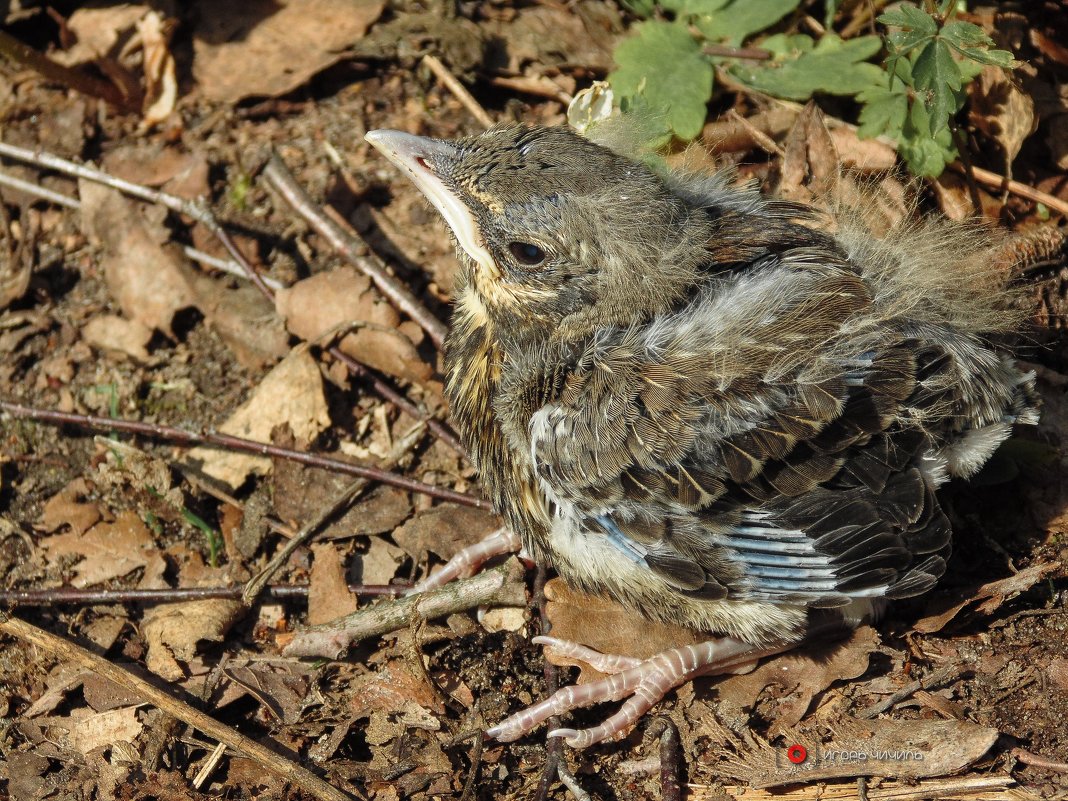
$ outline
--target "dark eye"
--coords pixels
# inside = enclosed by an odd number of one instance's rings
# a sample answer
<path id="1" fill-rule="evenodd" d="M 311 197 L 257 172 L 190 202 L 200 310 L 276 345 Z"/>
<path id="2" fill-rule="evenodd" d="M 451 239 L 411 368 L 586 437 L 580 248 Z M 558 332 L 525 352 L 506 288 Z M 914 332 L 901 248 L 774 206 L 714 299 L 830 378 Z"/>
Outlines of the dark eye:
<path id="1" fill-rule="evenodd" d="M 529 266 L 534 266 L 539 264 L 545 260 L 546 254 L 541 248 L 536 245 L 530 243 L 515 241 L 517 242 L 511 242 L 508 246 L 511 253 L 520 263 Z"/>

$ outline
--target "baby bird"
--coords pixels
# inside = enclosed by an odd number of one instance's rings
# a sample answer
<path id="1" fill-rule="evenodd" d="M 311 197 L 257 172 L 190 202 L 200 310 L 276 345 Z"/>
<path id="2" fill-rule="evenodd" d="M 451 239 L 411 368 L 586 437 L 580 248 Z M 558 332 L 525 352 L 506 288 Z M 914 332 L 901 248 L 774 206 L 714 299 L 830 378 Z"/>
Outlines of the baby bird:
<path id="1" fill-rule="evenodd" d="M 979 229 L 927 221 L 878 239 L 846 217 L 825 221 L 815 209 L 732 187 L 719 175 L 664 174 L 561 128 L 506 126 L 453 142 L 375 130 L 366 139 L 411 178 L 444 218 L 455 237 L 462 266 L 446 353 L 447 391 L 455 423 L 491 498 L 528 553 L 585 593 L 607 595 L 649 618 L 723 636 L 635 663 L 594 686 L 567 689 L 491 729 L 489 735 L 512 740 L 564 709 L 632 696 L 615 715 L 593 729 L 551 731 L 579 748 L 623 732 L 671 688 L 702 672 L 726 669 L 800 641 L 827 609 L 855 622 L 879 602 L 929 591 L 945 570 L 952 534 L 935 492 L 949 477 L 974 475 L 1017 424 L 1037 422 L 1033 380 L 988 341 L 1014 323 L 1002 304 L 1004 281 L 991 271 L 989 238 Z"/>

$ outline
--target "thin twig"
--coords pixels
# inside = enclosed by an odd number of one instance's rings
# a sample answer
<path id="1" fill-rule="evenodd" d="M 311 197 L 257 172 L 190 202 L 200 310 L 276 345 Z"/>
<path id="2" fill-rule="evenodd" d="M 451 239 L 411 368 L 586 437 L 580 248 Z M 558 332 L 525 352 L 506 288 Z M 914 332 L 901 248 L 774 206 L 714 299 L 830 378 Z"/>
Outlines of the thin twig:
<path id="1" fill-rule="evenodd" d="M 423 594 L 413 595 L 363 608 L 329 623 L 307 627 L 297 632 L 282 653 L 288 657 L 319 657 L 334 658 L 353 643 L 407 627 L 413 614 L 429 619 L 485 605 L 496 606 L 523 606 L 526 601 L 523 568 L 517 559 L 511 558 L 505 563 L 468 579 L 456 581 L 442 588 Z"/>
<path id="2" fill-rule="evenodd" d="M 546 745 L 546 763 L 543 769 L 534 801 L 546 801 L 548 794 L 564 763 L 563 738 L 554 738 Z M 551 625 L 547 613 L 547 600 L 544 590 L 548 576 L 548 572 L 544 565 L 539 565 L 536 572 L 533 588 L 534 601 L 538 609 L 539 633 L 544 636 L 551 633 Z M 543 659 L 543 677 L 546 689 L 546 697 L 551 697 L 559 688 L 559 669 L 547 659 Z M 547 721 L 551 729 L 559 728 L 562 724 L 559 716 L 554 716 Z"/>
<path id="3" fill-rule="evenodd" d="M 137 104 L 133 98 L 125 97 L 116 85 L 95 78 L 85 73 L 53 61 L 22 42 L 7 32 L 0 30 L 0 54 L 5 55 L 14 61 L 35 71 L 47 80 L 63 85 L 84 94 L 101 99 L 124 111 L 137 111 Z"/>
<path id="4" fill-rule="evenodd" d="M 290 449 L 215 432 L 197 432 L 164 425 L 48 410 L 0 400 L 0 410 L 17 418 L 33 420 L 50 424 L 71 425 L 86 429 L 100 431 L 120 431 L 185 445 L 207 445 L 233 451 L 290 460 L 310 466 L 378 481 L 413 492 L 478 508 L 493 508 L 489 502 L 469 495 L 423 483 L 374 467 L 358 465 L 339 459 Z"/>
<path id="5" fill-rule="evenodd" d="M 319 530 L 325 522 L 336 516 L 342 508 L 348 506 L 367 489 L 369 482 L 362 478 L 357 478 L 331 503 L 321 511 L 317 518 L 306 525 L 288 541 L 261 571 L 246 584 L 242 599 L 246 606 L 251 605 L 276 572 L 288 562 L 290 556 Z M 425 425 L 420 423 L 399 440 L 394 446 L 383 462 L 384 469 L 390 469 L 397 465 L 423 435 Z"/>
<path id="6" fill-rule="evenodd" d="M 495 124 L 492 118 L 471 94 L 445 66 L 439 59 L 432 55 L 428 54 L 423 57 L 422 61 L 438 79 L 457 99 L 478 122 L 485 128 L 491 128 Z"/>
<path id="7" fill-rule="evenodd" d="M 977 181 L 993 189 L 1003 190 L 1036 203 L 1041 203 L 1051 210 L 1068 217 L 1068 202 L 1028 185 L 979 167 L 973 167 L 971 173 Z M 967 174 L 964 165 L 955 162 L 947 166 L 958 173 Z"/>
<path id="8" fill-rule="evenodd" d="M 746 130 L 752 138 L 753 142 L 767 153 L 781 157 L 785 157 L 785 150 L 769 136 L 732 108 L 727 112 L 726 116 L 730 119 L 736 122 Z"/>
<path id="9" fill-rule="evenodd" d="M 65 208 L 80 210 L 82 205 L 80 200 L 64 194 L 18 178 L 0 171 L 0 184 Z M 237 277 L 248 279 L 247 273 L 238 263 L 213 256 L 191 246 L 183 246 L 183 252 L 191 259 Z M 283 285 L 277 280 L 264 276 L 262 281 L 274 290 L 282 289 Z"/>
<path id="10" fill-rule="evenodd" d="M 37 150 L 32 150 L 0 142 L 0 155 L 105 185 L 147 202 L 159 204 L 172 211 L 189 217 L 201 223 L 214 235 L 261 293 L 274 304 L 274 293 L 236 245 L 228 233 L 218 222 L 203 200 L 188 200 L 118 178 L 103 171 Z M 433 432 L 444 442 L 459 453 L 465 452 L 455 435 L 448 427 L 424 412 L 371 370 L 336 348 L 328 351 L 347 368 L 350 373 L 369 382 L 375 392 L 414 419 L 426 421 Z"/>
<path id="11" fill-rule="evenodd" d="M 681 801 L 682 795 L 680 740 L 679 732 L 673 721 L 665 716 L 657 716 L 647 730 L 647 737 L 660 739 L 659 755 L 659 766 L 661 789 L 661 801 Z"/>
<path id="12" fill-rule="evenodd" d="M 77 645 L 19 619 L 0 613 L 0 631 L 57 656 L 62 664 L 74 663 L 134 693 L 145 701 L 239 753 L 246 755 L 272 773 L 295 785 L 313 797 L 330 801 L 352 801 L 353 797 L 331 785 L 308 770 L 276 753 L 260 743 L 245 736 L 120 666 Z"/>
<path id="13" fill-rule="evenodd" d="M 1010 751 L 1010 755 L 1025 764 L 1040 768 L 1063 773 L 1068 773 L 1068 763 L 1055 760 L 1035 754 L 1025 749 L 1019 747 L 1015 747 Z"/>
<path id="14" fill-rule="evenodd" d="M 276 153 L 272 154 L 262 172 L 263 177 L 286 202 L 349 263 L 369 278 L 382 293 L 395 307 L 421 326 L 437 347 L 441 348 L 448 329 L 408 288 L 390 274 L 384 263 L 374 255 L 361 255 L 355 232 L 351 230 L 346 231 L 334 220 L 323 214 Z"/>
<path id="15" fill-rule="evenodd" d="M 526 76 L 494 76 L 488 79 L 491 85 L 513 91 L 532 95 L 556 101 L 566 106 L 572 101 L 574 97 L 550 79 L 543 76 L 534 77 Z"/>
<path id="16" fill-rule="evenodd" d="M 87 590 L 69 587 L 29 590 L 12 590 L 0 591 L 0 604 L 28 606 L 80 605 L 85 606 L 127 603 L 150 604 L 165 604 L 208 599 L 241 599 L 243 586 L 221 587 L 206 587 L 147 589 Z M 405 593 L 410 585 L 399 583 L 387 585 L 375 585 L 353 584 L 348 586 L 349 591 L 363 598 L 396 597 Z M 263 589 L 262 594 L 268 600 L 307 599 L 310 585 L 304 584 L 291 585 L 269 585 Z"/>
<path id="17" fill-rule="evenodd" d="M 924 678 L 912 682 L 883 700 L 872 705 L 859 712 L 858 718 L 869 719 L 888 710 L 921 689 L 928 689 L 940 686 L 968 671 L 968 666 L 949 665 Z"/>

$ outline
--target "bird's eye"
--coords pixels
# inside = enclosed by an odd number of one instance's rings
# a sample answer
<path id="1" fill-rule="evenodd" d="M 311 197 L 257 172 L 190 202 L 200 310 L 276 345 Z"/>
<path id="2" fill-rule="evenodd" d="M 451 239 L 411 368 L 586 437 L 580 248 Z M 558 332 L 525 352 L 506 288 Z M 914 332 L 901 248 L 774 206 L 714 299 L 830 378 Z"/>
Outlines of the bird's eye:
<path id="1" fill-rule="evenodd" d="M 529 243 L 516 241 L 510 243 L 508 246 L 511 253 L 520 263 L 529 266 L 536 266 L 545 260 L 546 256 L 545 251 L 536 245 Z"/>

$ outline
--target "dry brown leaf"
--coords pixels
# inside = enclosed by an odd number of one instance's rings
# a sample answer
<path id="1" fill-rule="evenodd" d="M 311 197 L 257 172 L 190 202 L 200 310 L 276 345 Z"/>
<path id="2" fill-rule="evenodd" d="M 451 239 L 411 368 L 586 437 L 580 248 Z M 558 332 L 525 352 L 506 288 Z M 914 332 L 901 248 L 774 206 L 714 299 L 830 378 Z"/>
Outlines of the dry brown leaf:
<path id="1" fill-rule="evenodd" d="M 220 4 L 201 0 L 195 29 L 193 74 L 205 99 L 232 103 L 251 96 L 276 96 L 296 89 L 311 77 L 340 59 L 345 49 L 361 38 L 371 24 L 379 18 L 385 4 L 384 0 L 257 0 L 250 2 Z"/>
<path id="2" fill-rule="evenodd" d="M 196 653 L 197 644 L 203 641 L 221 642 L 233 624 L 243 616 L 245 607 L 238 601 L 212 599 L 156 606 L 147 611 L 142 622 L 141 630 L 147 646 L 146 665 L 150 671 L 169 681 L 176 681 L 185 677 L 185 673 L 179 665 L 178 660 L 189 662 Z"/>
<path id="3" fill-rule="evenodd" d="M 140 362 L 147 362 L 149 358 L 147 346 L 152 336 L 152 329 L 137 320 L 129 320 L 113 315 L 104 314 L 93 317 L 87 322 L 82 331 L 83 338 L 94 348 L 124 354 Z"/>
<path id="4" fill-rule="evenodd" d="M 46 502 L 40 519 L 36 524 L 37 529 L 47 533 L 54 532 L 64 525 L 70 526 L 73 534 L 81 535 L 102 519 L 102 514 L 96 503 L 83 500 L 89 494 L 89 483 L 83 478 L 79 477 L 70 482 L 66 487 Z"/>
<path id="5" fill-rule="evenodd" d="M 781 176 L 777 193 L 785 199 L 808 203 L 818 203 L 834 197 L 841 165 L 838 153 L 818 107 L 810 101 L 798 117 L 784 143 L 785 154 L 780 168 Z"/>
<path id="6" fill-rule="evenodd" d="M 277 293 L 276 309 L 292 333 L 307 341 L 318 341 L 335 333 L 343 333 L 351 323 L 361 323 L 366 326 L 345 335 L 339 345 L 343 351 L 363 363 L 395 377 L 420 382 L 426 382 L 432 374 L 432 368 L 419 354 L 412 341 L 399 330 L 400 317 L 390 304 L 372 287 L 370 279 L 349 267 L 315 275 Z"/>
<path id="7" fill-rule="evenodd" d="M 141 128 L 146 130 L 157 125 L 168 117 L 174 109 L 177 99 L 178 88 L 175 61 L 169 49 L 170 41 L 176 22 L 165 18 L 156 11 L 151 11 L 138 21 L 137 28 L 142 44 L 145 96 Z"/>
<path id="8" fill-rule="evenodd" d="M 275 314 L 270 302 L 255 288 L 247 283 L 231 289 L 228 279 L 218 279 L 205 275 L 198 275 L 190 281 L 197 300 L 196 304 L 212 327 L 221 337 L 243 367 L 257 371 L 284 358 L 290 349 L 289 338 L 283 323 Z"/>
<path id="9" fill-rule="evenodd" d="M 705 638 L 687 628 L 652 622 L 607 598 L 587 595 L 571 588 L 559 579 L 552 579 L 545 585 L 546 613 L 551 624 L 552 637 L 580 643 L 606 654 L 615 654 L 643 659 L 651 657 L 664 650 L 702 642 Z M 582 669 L 579 682 L 596 680 L 602 675 L 585 664 L 559 657 L 549 649 L 545 657 L 555 665 L 579 665 Z"/>
<path id="10" fill-rule="evenodd" d="M 1037 128 L 1033 98 L 1019 89 L 1013 77 L 1003 68 L 986 65 L 979 76 L 967 86 L 970 97 L 969 110 L 969 120 L 975 128 L 997 143 L 1004 156 L 1004 164 L 1009 167 L 1021 150 L 1023 143 Z"/>
<path id="11" fill-rule="evenodd" d="M 6 230 L 7 226 L 3 225 L 4 230 L 0 231 L 0 311 L 4 310 L 13 303 L 23 297 L 28 289 L 33 270 L 33 263 L 31 259 L 22 257 L 22 250 L 13 243 L 11 231 Z"/>
<path id="12" fill-rule="evenodd" d="M 357 599 L 348 589 L 345 570 L 336 546 L 328 542 L 312 545 L 313 558 L 310 579 L 307 620 L 308 625 L 316 625 L 329 622 L 355 611 L 357 607 Z"/>
<path id="13" fill-rule="evenodd" d="M 98 523 L 83 534 L 72 532 L 44 538 L 40 543 L 51 563 L 71 557 L 81 558 L 74 566 L 71 584 L 76 587 L 86 587 L 124 576 L 140 568 L 153 575 L 161 568 L 150 566 L 152 562 L 161 563 L 163 558 L 156 548 L 151 533 L 135 512 L 127 510 L 119 514 L 115 521 Z"/>
<path id="14" fill-rule="evenodd" d="M 359 582 L 367 584 L 388 584 L 395 576 L 398 569 L 406 557 L 406 553 L 403 549 L 388 542 L 382 538 L 376 537 L 370 541 L 367 552 L 359 557 L 356 566 L 356 578 Z"/>
<path id="15" fill-rule="evenodd" d="M 972 604 L 977 604 L 976 611 L 986 615 L 990 614 L 1002 605 L 1006 599 L 1025 591 L 1052 573 L 1060 569 L 1061 565 L 1054 562 L 1046 562 L 1033 565 L 1009 577 L 982 585 L 970 592 L 956 592 L 951 596 L 931 599 L 928 604 L 929 608 L 939 610 L 916 622 L 913 627 L 916 631 L 929 634 L 939 631 L 965 607 Z"/>
<path id="16" fill-rule="evenodd" d="M 190 200 L 209 195 L 209 164 L 204 154 L 199 152 L 186 152 L 171 146 L 165 146 L 157 141 L 138 141 L 133 143 L 120 145 L 106 154 L 102 163 L 105 170 L 115 176 L 140 185 L 161 188 L 168 193 Z"/>
<path id="17" fill-rule="evenodd" d="M 841 125 L 829 129 L 829 135 L 843 167 L 860 174 L 888 172 L 894 169 L 897 163 L 897 152 L 891 145 L 876 139 L 862 139 L 858 137 L 855 128 Z"/>
<path id="18" fill-rule="evenodd" d="M 500 527 L 500 519 L 490 512 L 450 503 L 445 503 L 419 512 L 410 520 L 393 533 L 393 540 L 412 557 L 418 559 L 428 551 L 448 560 L 461 548 L 478 542 Z"/>
<path id="19" fill-rule="evenodd" d="M 312 468 L 289 461 L 277 460 L 273 473 L 273 499 L 275 513 L 284 520 L 301 521 L 309 519 L 334 502 L 352 482 L 352 477 L 316 468 Z M 339 539 L 357 536 L 379 534 L 390 531 L 403 522 L 411 514 L 411 500 L 408 493 L 395 487 L 379 486 L 361 497 L 342 514 L 336 516 L 318 534 L 319 539 Z"/>
<path id="20" fill-rule="evenodd" d="M 233 413 L 219 429 L 223 433 L 265 443 L 271 443 L 271 429 L 287 423 L 300 443 L 311 443 L 330 423 L 321 376 L 316 363 L 305 349 L 296 349 L 266 375 L 247 401 Z M 199 467 L 205 474 L 234 488 L 239 487 L 251 473 L 264 474 L 271 470 L 270 458 L 221 451 L 199 446 L 188 453 L 184 461 Z"/>
<path id="21" fill-rule="evenodd" d="M 92 714 L 74 721 L 70 731 L 70 748 L 82 754 L 87 754 L 99 748 L 113 748 L 119 743 L 135 743 L 143 730 L 143 726 L 137 716 L 137 706 L 128 706 L 104 712 Z"/>
<path id="22" fill-rule="evenodd" d="M 778 698 L 770 731 L 771 737 L 796 724 L 804 717 L 814 697 L 828 688 L 836 681 L 856 678 L 867 670 L 871 653 L 878 649 L 880 642 L 878 634 L 868 625 L 853 631 L 847 641 L 836 643 L 799 646 L 797 650 L 778 655 L 768 660 L 750 673 L 718 680 L 716 684 L 717 695 L 725 703 L 741 709 L 752 709 L 761 693 L 767 690 Z"/>
<path id="23" fill-rule="evenodd" d="M 244 695 L 252 695 L 278 721 L 291 725 L 299 722 L 311 683 L 309 677 L 313 668 L 296 661 L 275 663 L 252 663 L 245 665 L 229 665 L 224 673 L 242 692 L 236 695 L 231 701 Z"/>
<path id="24" fill-rule="evenodd" d="M 359 718 L 367 716 L 374 712 L 385 712 L 397 717 L 407 724 L 434 731 L 440 729 L 440 723 L 436 716 L 445 713 L 444 703 L 433 688 L 429 686 L 424 678 L 415 674 L 408 666 L 399 661 L 393 661 L 377 672 L 359 678 L 352 688 L 352 710 L 354 717 Z"/>
<path id="25" fill-rule="evenodd" d="M 83 180 L 78 184 L 82 205 L 82 226 L 86 235 L 99 241 L 103 247 L 102 264 L 109 290 L 127 317 L 173 337 L 171 326 L 175 313 L 194 304 L 196 300 L 180 257 L 158 244 L 158 235 L 153 235 L 137 207 L 115 190 Z"/>
<path id="26" fill-rule="evenodd" d="M 67 49 L 51 53 L 50 58 L 64 65 L 71 66 L 97 60 L 106 57 L 118 58 L 124 50 L 130 47 L 132 35 L 138 22 L 151 10 L 149 5 L 120 3 L 101 5 L 94 4 L 75 10 L 65 22 L 65 27 L 75 38 L 75 43 Z"/>

